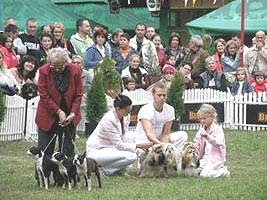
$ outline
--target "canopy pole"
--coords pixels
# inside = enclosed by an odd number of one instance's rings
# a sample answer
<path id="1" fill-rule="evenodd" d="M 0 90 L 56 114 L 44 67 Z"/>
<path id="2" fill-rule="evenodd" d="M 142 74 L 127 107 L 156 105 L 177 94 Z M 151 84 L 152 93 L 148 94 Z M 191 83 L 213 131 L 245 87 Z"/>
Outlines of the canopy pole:
<path id="1" fill-rule="evenodd" d="M 245 0 L 242 0 L 241 13 L 241 35 L 240 33 L 241 41 L 241 47 L 244 47 L 244 32 L 245 16 Z M 240 57 L 240 67 L 243 67 L 244 65 L 244 55 L 243 57 L 244 52 L 242 50 Z"/>

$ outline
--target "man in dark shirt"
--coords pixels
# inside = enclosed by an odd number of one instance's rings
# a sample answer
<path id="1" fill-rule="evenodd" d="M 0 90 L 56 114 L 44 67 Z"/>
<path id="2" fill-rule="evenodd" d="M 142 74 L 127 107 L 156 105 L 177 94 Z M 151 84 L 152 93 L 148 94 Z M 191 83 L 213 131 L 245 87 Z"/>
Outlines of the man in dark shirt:
<path id="1" fill-rule="evenodd" d="M 26 29 L 25 33 L 19 35 L 19 39 L 20 37 L 23 43 L 27 48 L 27 54 L 30 55 L 34 55 L 35 53 L 35 51 L 39 51 L 40 49 L 40 41 L 38 37 L 36 36 L 35 36 L 37 29 L 37 23 L 36 19 L 32 18 L 29 18 L 26 22 Z"/>

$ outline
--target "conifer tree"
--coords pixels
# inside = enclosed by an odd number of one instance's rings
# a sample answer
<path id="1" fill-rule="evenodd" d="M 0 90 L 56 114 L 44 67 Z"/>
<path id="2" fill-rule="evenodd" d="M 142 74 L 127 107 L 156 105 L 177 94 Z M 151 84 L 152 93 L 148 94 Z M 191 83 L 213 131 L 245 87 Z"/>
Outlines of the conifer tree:
<path id="1" fill-rule="evenodd" d="M 0 127 L 1 125 L 1 124 L 4 120 L 6 111 L 6 107 L 4 101 L 4 96 L 1 90 L 0 91 Z"/>
<path id="2" fill-rule="evenodd" d="M 115 62 L 112 58 L 108 57 L 104 57 L 103 60 L 104 61 L 95 65 L 96 69 L 98 69 L 104 76 L 104 86 L 106 94 L 110 95 L 113 99 L 118 93 L 121 93 L 121 85 L 122 79 L 121 81 L 121 76 L 115 72 Z M 109 94 L 108 90 L 109 91 L 113 91 L 114 92 L 113 94 Z"/>
<path id="3" fill-rule="evenodd" d="M 172 81 L 170 88 L 168 89 L 167 102 L 168 104 L 173 106 L 175 110 L 175 115 L 176 119 L 179 119 L 184 111 L 184 101 L 183 97 L 184 85 L 184 80 L 182 76 L 177 72 L 176 72 Z"/>
<path id="4" fill-rule="evenodd" d="M 91 124 L 93 128 L 95 128 L 107 110 L 107 103 L 105 95 L 104 82 L 104 78 L 102 73 L 97 70 L 95 70 L 94 78 L 92 82 L 92 85 L 88 88 L 87 92 L 86 105 L 86 117 L 87 121 Z"/>

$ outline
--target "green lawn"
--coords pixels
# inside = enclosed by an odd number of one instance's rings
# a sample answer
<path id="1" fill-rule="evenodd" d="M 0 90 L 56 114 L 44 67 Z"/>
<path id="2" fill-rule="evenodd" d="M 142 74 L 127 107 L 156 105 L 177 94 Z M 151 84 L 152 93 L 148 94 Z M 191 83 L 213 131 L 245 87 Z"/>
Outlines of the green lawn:
<path id="1" fill-rule="evenodd" d="M 131 177 L 114 177 L 102 178 L 103 189 L 97 189 L 97 181 L 93 174 L 92 185 L 92 191 L 88 192 L 84 186 L 79 190 L 75 188 L 70 191 L 66 189 L 50 187 L 48 191 L 38 187 L 34 180 L 34 160 L 26 155 L 26 152 L 29 147 L 38 145 L 34 142 L 19 141 L 11 142 L 0 142 L 0 200 L 7 200 L 12 199 L 21 200 L 40 200 L 44 199 L 49 200 L 59 199 L 66 200 L 99 199 L 103 200 L 110 199 L 121 199 L 125 200 L 136 199 L 160 199 L 164 200 L 169 199 L 180 199 L 185 200 L 189 199 L 196 200 L 200 199 L 221 200 L 227 199 L 240 200 L 256 200 L 260 199 L 267 200 L 267 132 L 261 132 L 231 131 L 227 130 L 225 132 L 227 147 L 227 165 L 231 173 L 231 178 L 210 179 L 196 178 L 144 179 L 135 176 L 135 168 L 130 170 Z M 83 152 L 85 148 L 85 138 L 81 137 L 76 143 L 79 151 Z M 189 136 L 191 141 L 195 133 L 191 132 Z"/>

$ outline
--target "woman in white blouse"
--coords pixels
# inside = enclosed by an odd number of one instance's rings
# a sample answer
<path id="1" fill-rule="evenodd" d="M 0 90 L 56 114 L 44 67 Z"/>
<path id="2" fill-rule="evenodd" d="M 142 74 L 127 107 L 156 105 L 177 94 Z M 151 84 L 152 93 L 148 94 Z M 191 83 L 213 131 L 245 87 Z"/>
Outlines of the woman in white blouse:
<path id="1" fill-rule="evenodd" d="M 129 114 L 132 108 L 132 102 L 130 98 L 124 95 L 119 94 L 114 101 L 114 108 L 106 113 L 101 120 L 96 128 L 93 132 L 89 137 L 86 143 L 86 151 L 87 157 L 95 159 L 102 168 L 103 173 L 108 176 L 113 175 L 127 175 L 126 168 L 130 165 L 137 159 L 136 150 L 138 148 L 145 150 L 152 146 L 151 142 L 140 143 L 136 144 L 134 132 L 128 132 L 129 118 Z"/>

